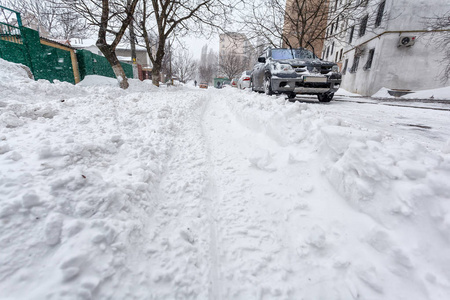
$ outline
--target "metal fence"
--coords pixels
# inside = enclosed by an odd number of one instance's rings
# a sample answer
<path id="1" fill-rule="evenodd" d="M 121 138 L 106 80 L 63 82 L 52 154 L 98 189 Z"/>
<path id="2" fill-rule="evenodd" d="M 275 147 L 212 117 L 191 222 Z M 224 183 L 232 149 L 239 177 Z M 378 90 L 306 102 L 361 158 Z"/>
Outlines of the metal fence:
<path id="1" fill-rule="evenodd" d="M 105 57 L 94 54 L 86 50 L 76 50 L 69 46 L 60 44 L 54 41 L 40 37 L 38 31 L 22 26 L 22 23 L 19 12 L 0 6 L 0 58 L 16 63 L 24 64 L 29 67 L 33 74 L 35 79 L 45 79 L 52 82 L 55 80 L 77 83 L 87 75 L 91 75 L 95 74 L 115 78 L 115 75 L 110 64 Z M 132 65 L 125 63 L 121 63 L 127 77 L 133 79 L 133 70 Z"/>
<path id="2" fill-rule="evenodd" d="M 16 43 L 22 44 L 23 42 L 21 33 L 20 28 L 19 28 L 15 26 L 0 22 L 0 39 L 3 40 Z"/>

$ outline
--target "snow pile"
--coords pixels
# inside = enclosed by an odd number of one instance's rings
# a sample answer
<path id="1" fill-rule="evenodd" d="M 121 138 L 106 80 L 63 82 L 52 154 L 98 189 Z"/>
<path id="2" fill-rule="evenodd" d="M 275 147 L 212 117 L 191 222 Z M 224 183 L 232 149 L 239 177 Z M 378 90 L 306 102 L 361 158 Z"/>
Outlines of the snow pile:
<path id="1" fill-rule="evenodd" d="M 337 117 L 332 105 L 292 103 L 281 97 L 272 97 L 235 89 L 200 89 L 189 87 L 154 88 L 149 81 L 130 80 L 129 90 L 98 83 L 105 78 L 88 78 L 84 85 L 29 80 L 15 65 L 0 61 L 5 81 L 0 81 L 0 201 L 0 299 L 254 299 L 446 299 L 450 296 L 449 249 L 450 219 L 450 140 L 442 141 L 439 134 L 432 150 L 398 133 L 369 129 L 350 123 L 351 118 Z M 369 121 L 382 119 L 382 113 Z"/>
<path id="2" fill-rule="evenodd" d="M 338 88 L 340 89 L 334 94 L 337 96 L 355 97 L 361 97 L 361 95 L 354 93 L 349 92 L 346 90 L 342 88 Z"/>
<path id="3" fill-rule="evenodd" d="M 77 85 L 84 86 L 118 86 L 119 84 L 117 79 L 98 75 L 88 75 Z"/>
<path id="4" fill-rule="evenodd" d="M 388 93 L 389 89 L 385 88 L 381 88 L 378 92 L 371 96 L 373 98 L 379 98 L 400 99 L 423 100 L 428 100 L 426 99 L 435 100 L 450 100 L 450 85 L 449 87 L 427 90 L 418 91 L 407 94 L 400 97 L 394 97 Z"/>
<path id="5" fill-rule="evenodd" d="M 393 96 L 388 93 L 389 89 L 382 87 L 384 88 L 382 88 L 377 92 L 370 97 L 374 98 L 397 98 Z"/>
<path id="6" fill-rule="evenodd" d="M 155 233 L 149 232 L 146 225 L 157 206 L 160 192 L 158 187 L 176 137 L 183 128 L 183 122 L 190 119 L 202 100 L 186 91 L 183 98 L 172 101 L 172 91 L 166 90 L 159 92 L 146 82 L 131 81 L 131 89 L 124 91 L 116 87 L 98 86 L 76 86 L 66 83 L 27 80 L 20 69 L 1 61 L 3 78 L 15 78 L 15 81 L 0 82 L 0 220 L 2 229 L 0 236 L 0 298 L 29 299 L 83 299 L 110 298 L 125 299 L 130 297 L 147 298 L 149 293 L 140 275 L 150 266 L 141 262 L 149 260 L 161 246 L 151 248 Z M 152 281 L 165 280 L 165 268 L 152 264 Z M 195 286 L 186 278 L 180 284 L 179 296 L 191 292 Z M 175 242 L 190 238 L 174 232 Z M 112 287 L 121 285 L 118 291 Z"/>
<path id="7" fill-rule="evenodd" d="M 359 240 L 358 250 L 352 248 L 344 257 L 335 271 L 321 270 L 330 273 L 329 277 L 339 276 L 339 269 L 350 277 L 359 278 L 363 285 L 353 282 L 351 296 L 357 298 L 361 290 L 363 298 L 398 299 L 404 297 L 411 299 L 440 299 L 449 295 L 450 274 L 445 266 L 450 265 L 450 257 L 445 249 L 449 248 L 450 222 L 450 159 L 445 145 L 441 152 L 433 152 L 416 143 L 408 142 L 362 128 L 349 127 L 343 120 L 322 115 L 313 105 L 286 102 L 283 98 L 270 98 L 256 94 L 244 97 L 236 93 L 235 97 L 227 102 L 242 124 L 256 132 L 267 134 L 283 147 L 295 145 L 301 149 L 315 148 L 317 153 L 304 155 L 302 159 L 312 161 L 318 160 L 322 173 L 354 209 L 367 215 L 374 221 L 373 225 L 356 230 Z M 324 233 L 320 228 L 312 233 L 309 243 L 319 249 L 340 247 L 329 239 L 329 233 Z M 315 268 L 321 269 L 321 264 L 313 260 L 309 263 L 316 265 L 307 271 L 313 273 Z M 332 286 L 343 293 L 343 288 L 337 280 Z M 353 233 L 337 231 L 340 236 Z M 340 298 L 335 295 L 329 299 Z"/>
<path id="8" fill-rule="evenodd" d="M 29 77 L 26 70 L 27 67 L 23 65 L 19 64 L 14 64 L 0 58 L 0 82 L 22 81 L 28 81 Z"/>
<path id="9" fill-rule="evenodd" d="M 424 99 L 445 100 L 450 100 L 450 86 L 447 87 L 429 90 L 416 91 L 416 92 L 402 96 L 401 98 L 404 99 Z"/>

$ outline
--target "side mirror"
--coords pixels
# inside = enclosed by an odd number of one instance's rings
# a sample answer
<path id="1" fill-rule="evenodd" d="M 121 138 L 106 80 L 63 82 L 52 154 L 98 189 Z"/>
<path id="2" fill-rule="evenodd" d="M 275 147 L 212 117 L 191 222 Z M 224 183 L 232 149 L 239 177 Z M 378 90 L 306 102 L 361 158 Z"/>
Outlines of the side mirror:
<path id="1" fill-rule="evenodd" d="M 258 60 L 258 62 L 263 63 L 267 62 L 266 61 L 265 57 L 259 57 Z"/>

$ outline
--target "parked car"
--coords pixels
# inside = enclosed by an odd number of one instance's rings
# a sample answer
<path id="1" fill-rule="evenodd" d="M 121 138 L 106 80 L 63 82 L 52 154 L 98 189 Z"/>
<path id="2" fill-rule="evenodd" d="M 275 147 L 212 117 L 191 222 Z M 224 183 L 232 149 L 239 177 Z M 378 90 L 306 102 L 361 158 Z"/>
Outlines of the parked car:
<path id="1" fill-rule="evenodd" d="M 244 72 L 243 71 L 238 81 L 237 85 L 239 89 L 241 89 L 250 88 L 251 78 L 250 76 L 252 72 L 253 71 L 249 70 Z"/>
<path id="2" fill-rule="evenodd" d="M 207 89 L 208 87 L 208 83 L 204 82 L 202 82 L 199 84 L 199 88 L 202 88 Z"/>
<path id="3" fill-rule="evenodd" d="M 237 85 L 238 79 L 236 78 L 234 78 L 231 80 L 231 84 L 230 82 L 231 87 L 237 87 Z"/>
<path id="4" fill-rule="evenodd" d="M 269 95 L 285 93 L 291 99 L 295 98 L 297 94 L 308 94 L 317 95 L 320 102 L 328 102 L 332 100 L 335 92 L 339 89 L 341 82 L 341 74 L 336 63 L 324 61 L 321 60 L 310 51 L 303 48 L 295 49 L 278 48 L 267 50 L 264 55 L 258 58 L 259 63 L 255 66 L 251 76 L 252 90 L 257 91 L 264 92 Z"/>

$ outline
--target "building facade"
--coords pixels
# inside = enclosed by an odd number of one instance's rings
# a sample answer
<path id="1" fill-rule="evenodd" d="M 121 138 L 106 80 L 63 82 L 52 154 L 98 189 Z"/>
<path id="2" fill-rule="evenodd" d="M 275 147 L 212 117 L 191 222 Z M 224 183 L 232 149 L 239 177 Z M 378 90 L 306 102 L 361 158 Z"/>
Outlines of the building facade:
<path id="1" fill-rule="evenodd" d="M 286 48 L 296 48 L 300 47 L 307 48 L 314 50 L 315 54 L 319 56 L 323 49 L 328 17 L 328 10 L 329 0 L 287 0 L 286 3 L 285 14 L 283 28 L 283 37 L 282 46 Z"/>
<path id="2" fill-rule="evenodd" d="M 229 33 L 220 34 L 219 39 L 219 64 L 223 64 L 223 61 L 227 59 L 229 60 L 231 56 L 235 56 L 238 60 L 242 67 L 242 71 L 252 68 L 254 63 L 256 62 L 256 58 L 255 49 L 249 41 L 245 34 L 233 32 L 227 32 Z"/>
<path id="3" fill-rule="evenodd" d="M 440 15 L 445 7 L 450 8 L 448 1 L 440 0 L 353 0 L 362 4 L 345 18 L 343 14 L 338 18 L 340 10 L 351 0 L 331 0 L 329 13 L 328 32 L 322 55 L 323 59 L 338 62 L 342 68 L 343 78 L 342 87 L 349 91 L 370 97 L 383 87 L 393 90 L 419 90 L 439 88 L 446 85 L 441 79 L 443 68 L 444 50 L 436 45 L 435 39 L 441 36 L 450 34 L 450 30 L 431 30 L 427 24 L 430 18 Z"/>

